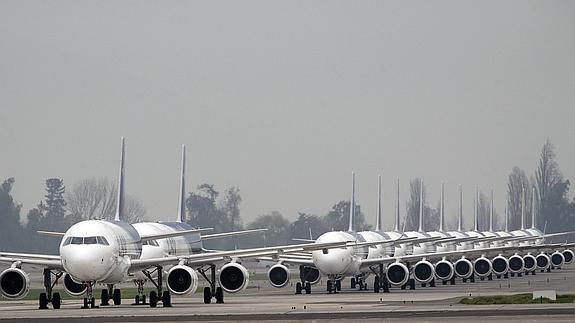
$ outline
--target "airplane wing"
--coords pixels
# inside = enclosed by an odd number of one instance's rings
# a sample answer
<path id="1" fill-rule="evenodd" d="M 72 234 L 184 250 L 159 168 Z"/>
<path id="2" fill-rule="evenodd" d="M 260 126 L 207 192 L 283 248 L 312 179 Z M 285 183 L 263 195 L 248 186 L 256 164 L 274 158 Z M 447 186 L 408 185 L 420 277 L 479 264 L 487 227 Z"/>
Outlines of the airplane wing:
<path id="1" fill-rule="evenodd" d="M 235 231 L 231 232 L 217 233 L 215 234 L 201 235 L 201 240 L 208 240 L 212 239 L 229 237 L 231 236 L 244 235 L 259 232 L 266 231 L 269 229 L 250 229 L 252 230 Z"/>
<path id="2" fill-rule="evenodd" d="M 207 231 L 213 230 L 213 228 L 203 228 L 199 229 L 195 229 L 170 232 L 157 234 L 153 234 L 141 235 L 141 241 L 147 241 L 152 240 L 163 239 L 177 236 L 181 236 L 194 233 L 199 233 Z"/>
<path id="3" fill-rule="evenodd" d="M 18 263 L 23 264 L 38 265 L 46 267 L 52 269 L 56 269 L 63 270 L 62 262 L 59 256 L 35 254 L 17 253 L 0 252 L 0 262 L 7 263 Z"/>
<path id="4" fill-rule="evenodd" d="M 131 261 L 131 266 L 130 271 L 134 271 L 160 265 L 166 265 L 182 263 L 188 265 L 194 265 L 207 264 L 216 262 L 229 261 L 240 258 L 255 258 L 264 256 L 277 257 L 284 254 L 297 253 L 304 251 L 325 250 L 335 248 L 345 247 L 351 241 L 345 241 L 341 242 L 315 243 L 289 245 L 257 248 L 223 251 L 218 251 L 198 254 L 145 259 L 135 259 Z"/>

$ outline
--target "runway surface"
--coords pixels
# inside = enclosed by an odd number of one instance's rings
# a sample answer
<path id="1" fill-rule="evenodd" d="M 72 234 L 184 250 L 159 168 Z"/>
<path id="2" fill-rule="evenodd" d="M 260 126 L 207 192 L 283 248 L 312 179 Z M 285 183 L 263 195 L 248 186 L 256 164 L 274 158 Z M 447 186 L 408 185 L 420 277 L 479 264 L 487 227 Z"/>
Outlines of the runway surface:
<path id="1" fill-rule="evenodd" d="M 80 309 L 82 299 L 65 299 L 60 310 L 37 310 L 37 301 L 0 301 L 0 320 L 29 322 L 50 321 L 70 322 L 88 319 L 95 322 L 138 321 L 170 322 L 196 320 L 228 321 L 233 320 L 291 321 L 312 320 L 319 322 L 330 320 L 348 320 L 374 322 L 384 319 L 394 322 L 458 322 L 464 320 L 471 322 L 503 321 L 508 322 L 520 320 L 524 322 L 571 322 L 575 313 L 575 304 L 480 305 L 462 305 L 457 302 L 463 297 L 530 292 L 537 290 L 556 290 L 558 294 L 575 293 L 575 268 L 566 268 L 549 273 L 539 273 L 534 276 L 478 281 L 464 284 L 459 281 L 455 286 L 440 284 L 436 287 L 419 287 L 414 291 L 395 288 L 389 293 L 375 293 L 371 290 L 361 292 L 349 289 L 349 279 L 342 282 L 343 291 L 337 294 L 326 294 L 324 284 L 315 284 L 311 295 L 294 295 L 290 285 L 282 289 L 272 289 L 266 281 L 252 281 L 248 290 L 236 295 L 226 293 L 225 304 L 204 304 L 200 294 L 181 298 L 173 297 L 173 308 L 150 308 L 146 306 L 130 306 L 131 300 L 125 299 L 120 306 L 111 306 L 94 309 Z"/>

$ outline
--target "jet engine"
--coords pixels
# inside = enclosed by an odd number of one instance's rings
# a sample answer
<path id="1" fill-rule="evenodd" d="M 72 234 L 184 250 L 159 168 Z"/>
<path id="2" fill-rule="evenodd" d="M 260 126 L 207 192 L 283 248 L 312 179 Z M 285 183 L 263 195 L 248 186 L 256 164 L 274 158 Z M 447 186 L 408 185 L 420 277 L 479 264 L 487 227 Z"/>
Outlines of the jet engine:
<path id="1" fill-rule="evenodd" d="M 513 273 L 519 273 L 523 271 L 525 266 L 524 261 L 524 259 L 520 256 L 516 254 L 508 258 L 509 271 Z"/>
<path id="2" fill-rule="evenodd" d="M 473 266 L 471 262 L 466 258 L 462 258 L 458 260 L 454 263 L 455 273 L 458 277 L 466 279 L 470 277 L 473 273 Z"/>
<path id="3" fill-rule="evenodd" d="M 524 269 L 526 272 L 530 272 L 535 270 L 536 268 L 536 259 L 533 255 L 529 254 L 528 254 L 523 257 L 524 263 Z"/>
<path id="4" fill-rule="evenodd" d="M 454 267 L 452 263 L 446 260 L 441 260 L 435 264 L 435 276 L 439 279 L 445 281 L 449 280 L 453 277 L 454 273 Z"/>
<path id="5" fill-rule="evenodd" d="M 541 253 L 535 257 L 536 261 L 536 268 L 540 270 L 545 270 L 549 268 L 550 266 L 550 257 L 544 253 Z"/>
<path id="6" fill-rule="evenodd" d="M 184 295 L 190 293 L 194 293 L 198 286 L 198 276 L 195 270 L 187 266 L 181 265 L 176 265 L 169 270 L 167 276 L 167 286 L 170 292 L 176 295 Z"/>
<path id="7" fill-rule="evenodd" d="M 492 265 L 492 270 L 495 275 L 500 276 L 501 276 L 507 273 L 509 269 L 509 263 L 508 259 L 503 256 L 499 255 L 500 256 L 497 256 L 491 261 Z"/>
<path id="8" fill-rule="evenodd" d="M 235 262 L 230 262 L 222 267 L 220 271 L 219 278 L 219 282 L 222 289 L 229 293 L 234 293 L 239 292 L 247 288 L 249 281 L 249 274 L 246 268 L 240 264 Z"/>
<path id="9" fill-rule="evenodd" d="M 573 263 L 573 258 L 574 260 L 575 255 L 573 251 L 569 249 L 567 249 L 563 251 L 563 255 L 565 260 L 565 264 L 568 265 L 572 263 Z"/>
<path id="10" fill-rule="evenodd" d="M 387 268 L 387 279 L 392 285 L 399 286 L 403 285 L 407 283 L 409 279 L 409 271 L 406 265 L 399 262 L 391 263 Z"/>
<path id="11" fill-rule="evenodd" d="M 492 273 L 492 269 L 493 269 L 491 261 L 483 256 L 474 261 L 473 269 L 475 274 L 480 277 L 485 277 Z"/>
<path id="12" fill-rule="evenodd" d="M 86 285 L 76 282 L 68 273 L 64 274 L 63 282 L 65 290 L 70 296 L 79 296 L 85 293 L 86 289 Z"/>
<path id="13" fill-rule="evenodd" d="M 280 263 L 274 265 L 269 269 L 268 274 L 268 278 L 272 286 L 277 288 L 281 288 L 288 284 L 290 277 L 290 273 L 288 268 L 282 264 L 278 264 Z"/>
<path id="14" fill-rule="evenodd" d="M 426 260 L 421 260 L 414 265 L 413 270 L 413 275 L 414 279 L 418 281 L 419 283 L 426 284 L 432 281 L 434 277 L 434 267 L 431 263 Z"/>
<path id="15" fill-rule="evenodd" d="M 19 268 L 9 268 L 0 273 L 0 293 L 5 297 L 11 299 L 19 299 L 25 297 L 29 291 L 30 281 L 28 274 Z"/>
<path id="16" fill-rule="evenodd" d="M 562 252 L 556 251 L 551 255 L 551 264 L 555 267 L 559 267 L 563 266 L 565 262 L 565 258 Z"/>
<path id="17" fill-rule="evenodd" d="M 304 280 L 309 282 L 313 285 L 319 282 L 321 278 L 321 274 L 319 270 L 317 268 L 304 266 L 303 270 Z"/>

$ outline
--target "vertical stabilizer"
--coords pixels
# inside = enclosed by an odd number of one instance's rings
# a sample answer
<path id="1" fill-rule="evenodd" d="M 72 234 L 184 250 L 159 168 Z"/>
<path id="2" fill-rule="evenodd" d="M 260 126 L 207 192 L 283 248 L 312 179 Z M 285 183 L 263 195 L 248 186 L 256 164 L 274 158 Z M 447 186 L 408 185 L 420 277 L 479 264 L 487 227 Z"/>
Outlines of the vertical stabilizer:
<path id="1" fill-rule="evenodd" d="M 123 136 L 121 139 L 121 152 L 120 163 L 119 178 L 117 192 L 118 193 L 117 198 L 116 212 L 114 220 L 117 221 L 124 221 L 124 206 L 125 202 L 124 183 L 124 162 L 125 148 L 124 144 L 125 140 Z"/>
<path id="2" fill-rule="evenodd" d="M 376 232 L 383 231 L 382 215 L 381 196 L 381 175 L 378 175 L 378 187 L 377 208 L 376 223 L 375 230 Z"/>
<path id="3" fill-rule="evenodd" d="M 186 149 L 185 145 L 182 145 L 181 166 L 180 180 L 179 199 L 178 209 L 177 222 L 184 222 L 186 214 L 185 201 L 185 167 Z"/>
<path id="4" fill-rule="evenodd" d="M 352 172 L 352 188 L 350 205 L 349 222 L 348 231 L 353 232 L 354 217 L 355 209 L 355 174 L 356 173 Z"/>
<path id="5" fill-rule="evenodd" d="M 489 230 L 490 232 L 494 232 L 494 222 L 493 224 L 494 217 L 493 219 L 494 213 L 494 193 L 492 188 L 491 191 L 490 207 L 489 226 Z"/>
<path id="6" fill-rule="evenodd" d="M 535 185 L 532 189 L 532 195 L 531 212 L 532 220 L 531 229 L 536 229 L 536 209 L 535 205 L 536 199 L 535 201 L 536 196 L 536 192 Z"/>
<path id="7" fill-rule="evenodd" d="M 441 184 L 441 201 L 439 205 L 439 231 L 441 232 L 445 232 L 445 185 L 442 181 Z"/>
<path id="8" fill-rule="evenodd" d="M 423 232 L 424 230 L 424 220 L 423 216 L 424 212 L 423 207 L 424 206 L 423 199 L 424 195 L 423 194 L 423 179 L 420 179 L 420 188 L 419 207 L 419 226 L 418 230 L 419 232 Z"/>
<path id="9" fill-rule="evenodd" d="M 395 232 L 399 232 L 400 224 L 400 189 L 399 176 L 397 179 L 397 196 L 395 213 L 394 230 Z"/>
<path id="10" fill-rule="evenodd" d="M 525 230 L 525 189 L 523 186 L 522 190 L 521 203 L 521 230 Z"/>
<path id="11" fill-rule="evenodd" d="M 459 206 L 458 219 L 458 231 L 461 232 L 463 231 L 462 227 L 463 217 L 462 195 L 462 186 L 460 183 L 459 188 L 459 203 L 458 208 Z"/>
<path id="12" fill-rule="evenodd" d="M 506 205 L 504 210 L 505 216 L 505 232 L 509 232 L 508 219 L 508 209 Z"/>
<path id="13" fill-rule="evenodd" d="M 474 200 L 474 231 L 479 231 L 478 219 L 478 215 L 479 193 L 478 187 L 476 185 L 476 194 Z"/>

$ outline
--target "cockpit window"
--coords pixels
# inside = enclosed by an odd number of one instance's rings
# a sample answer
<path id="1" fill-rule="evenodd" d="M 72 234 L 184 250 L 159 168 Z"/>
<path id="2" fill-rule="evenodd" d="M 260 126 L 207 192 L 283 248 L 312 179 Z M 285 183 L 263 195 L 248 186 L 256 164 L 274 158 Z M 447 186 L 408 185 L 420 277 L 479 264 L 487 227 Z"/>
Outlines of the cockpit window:
<path id="1" fill-rule="evenodd" d="M 89 237 L 67 237 L 63 244 L 65 246 L 71 244 L 79 245 L 84 244 L 90 245 L 93 244 L 105 245 L 109 245 L 109 244 L 105 237 L 101 236 L 93 236 Z"/>
<path id="2" fill-rule="evenodd" d="M 100 236 L 97 237 L 98 244 L 105 245 L 109 245 L 109 244 L 105 238 L 106 237 Z"/>
<path id="3" fill-rule="evenodd" d="M 84 244 L 97 244 L 97 239 L 94 235 L 93 237 L 84 237 Z"/>

